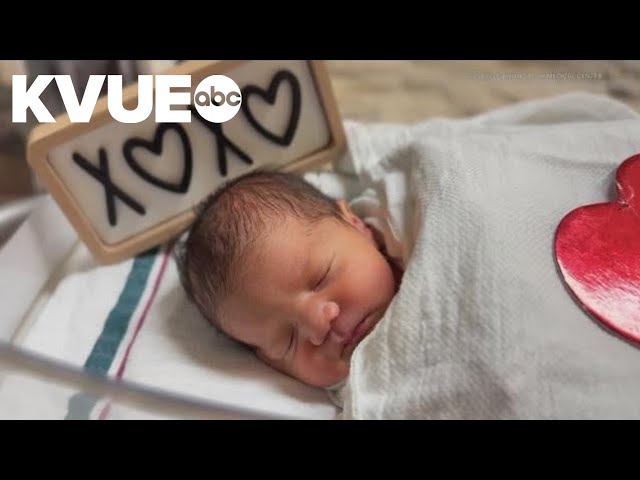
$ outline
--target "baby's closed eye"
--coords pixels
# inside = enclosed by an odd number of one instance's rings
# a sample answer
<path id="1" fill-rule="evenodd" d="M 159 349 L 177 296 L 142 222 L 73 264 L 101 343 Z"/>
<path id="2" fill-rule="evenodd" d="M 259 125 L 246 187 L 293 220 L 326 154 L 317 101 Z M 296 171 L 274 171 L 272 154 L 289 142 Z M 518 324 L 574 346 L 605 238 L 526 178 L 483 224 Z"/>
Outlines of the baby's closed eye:
<path id="1" fill-rule="evenodd" d="M 289 340 L 287 346 L 287 347 L 282 357 L 284 359 L 288 356 L 293 352 L 295 348 L 296 334 L 296 330 L 292 328 L 289 336 Z"/>
<path id="2" fill-rule="evenodd" d="M 321 274 L 314 283 L 312 290 L 317 291 L 321 289 L 324 285 L 329 276 L 332 267 L 335 259 L 335 255 L 334 255 L 323 270 L 321 270 Z"/>

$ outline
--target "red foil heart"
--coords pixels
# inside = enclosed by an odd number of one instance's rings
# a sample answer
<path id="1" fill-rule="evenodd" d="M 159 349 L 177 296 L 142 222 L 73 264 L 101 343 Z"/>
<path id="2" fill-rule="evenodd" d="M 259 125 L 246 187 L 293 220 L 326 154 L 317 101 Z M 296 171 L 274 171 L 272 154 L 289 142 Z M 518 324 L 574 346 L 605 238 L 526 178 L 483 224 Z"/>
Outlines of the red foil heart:
<path id="1" fill-rule="evenodd" d="M 640 153 L 625 160 L 619 167 L 616 176 L 618 197 L 616 202 L 597 204 L 577 208 L 564 217 L 557 228 L 555 240 L 555 253 L 558 266 L 566 284 L 586 311 L 603 324 L 632 341 L 640 343 Z"/>

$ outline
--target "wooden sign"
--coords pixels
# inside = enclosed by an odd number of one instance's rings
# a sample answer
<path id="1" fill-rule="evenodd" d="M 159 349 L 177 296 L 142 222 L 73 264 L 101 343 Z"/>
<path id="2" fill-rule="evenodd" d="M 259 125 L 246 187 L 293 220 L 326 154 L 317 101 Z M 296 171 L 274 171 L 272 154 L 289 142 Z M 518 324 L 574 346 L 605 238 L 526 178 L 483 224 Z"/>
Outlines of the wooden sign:
<path id="1" fill-rule="evenodd" d="M 89 123 L 71 123 L 67 114 L 56 117 L 56 123 L 41 124 L 32 131 L 27 146 L 28 161 L 99 263 L 111 263 L 125 259 L 172 238 L 187 228 L 195 220 L 194 207 L 224 182 L 259 167 L 271 167 L 285 170 L 302 171 L 334 160 L 345 149 L 345 136 L 327 72 L 322 61 L 188 61 L 163 73 L 167 75 L 191 75 L 190 99 L 201 81 L 212 75 L 223 75 L 232 79 L 241 89 L 241 105 L 237 114 L 228 122 L 216 123 L 207 121 L 192 104 L 183 106 L 191 111 L 191 122 L 156 123 L 155 114 L 138 123 L 120 123 L 109 113 L 107 96 L 99 98 Z M 132 111 L 138 104 L 138 83 L 123 88 L 122 107 Z"/>

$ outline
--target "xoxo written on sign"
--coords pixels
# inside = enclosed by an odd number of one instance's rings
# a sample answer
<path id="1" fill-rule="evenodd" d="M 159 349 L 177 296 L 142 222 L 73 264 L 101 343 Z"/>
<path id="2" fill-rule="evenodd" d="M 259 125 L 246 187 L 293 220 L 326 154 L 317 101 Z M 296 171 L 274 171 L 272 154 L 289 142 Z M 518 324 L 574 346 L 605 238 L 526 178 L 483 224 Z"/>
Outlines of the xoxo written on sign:
<path id="1" fill-rule="evenodd" d="M 195 104 L 172 106 L 190 112 L 188 121 L 157 122 L 153 113 L 138 123 L 119 123 L 109 112 L 107 96 L 98 100 L 88 123 L 72 123 L 67 114 L 56 117 L 56 123 L 41 124 L 32 131 L 28 144 L 28 161 L 99 263 L 111 263 L 128 258 L 174 237 L 187 228 L 195 220 L 194 207 L 222 183 L 258 167 L 269 167 L 287 170 L 302 171 L 333 160 L 345 150 L 345 136 L 324 63 L 317 61 L 187 61 L 163 73 L 170 75 L 190 75 L 190 86 L 176 91 L 188 93 Z M 214 75 L 225 75 L 236 83 L 241 92 L 226 91 L 222 86 L 213 84 L 207 89 L 209 96 L 195 89 L 202 81 Z M 206 107 L 223 105 L 237 107 L 237 112 L 230 120 L 219 123 L 208 121 Z M 124 88 L 120 101 L 125 109 L 133 111 L 138 104 L 138 83 Z"/>

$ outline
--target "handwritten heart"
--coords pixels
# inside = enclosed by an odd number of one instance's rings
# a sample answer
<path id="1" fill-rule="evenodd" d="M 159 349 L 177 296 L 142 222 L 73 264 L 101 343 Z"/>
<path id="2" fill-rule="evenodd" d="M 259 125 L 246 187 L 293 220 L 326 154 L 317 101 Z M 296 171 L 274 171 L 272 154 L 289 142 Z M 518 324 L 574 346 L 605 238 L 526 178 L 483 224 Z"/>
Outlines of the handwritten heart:
<path id="1" fill-rule="evenodd" d="M 254 85 L 245 86 L 242 90 L 243 100 L 241 108 L 252 126 L 265 137 L 277 144 L 287 146 L 291 143 L 298 125 L 301 108 L 301 94 L 300 85 L 297 78 L 290 71 L 282 70 L 277 72 L 273 78 L 267 91 L 264 90 Z M 258 96 L 271 105 L 275 104 L 276 99 L 279 87 L 284 81 L 290 84 L 292 95 L 292 106 L 287 127 L 283 135 L 279 136 L 268 130 L 257 120 L 251 110 L 249 99 L 254 95 Z"/>
<path id="2" fill-rule="evenodd" d="M 160 188 L 177 193 L 184 193 L 188 191 L 190 185 L 192 174 L 192 152 L 190 142 L 185 130 L 179 123 L 159 123 L 153 141 L 149 141 L 136 137 L 128 139 L 123 146 L 123 154 L 126 162 L 138 175 L 146 181 Z M 169 182 L 153 175 L 138 162 L 133 154 L 134 149 L 141 147 L 146 149 L 157 155 L 161 155 L 163 148 L 163 140 L 165 133 L 170 130 L 176 131 L 180 139 L 183 151 L 183 171 L 181 180 L 177 183 Z M 165 161 L 171 161 L 175 159 L 166 158 Z"/>
<path id="3" fill-rule="evenodd" d="M 584 309 L 604 325 L 632 341 L 640 343 L 640 153 L 623 161 L 616 173 L 618 201 L 580 207 L 566 215 L 558 226 L 555 239 L 555 251 L 557 263 L 566 284 Z"/>

